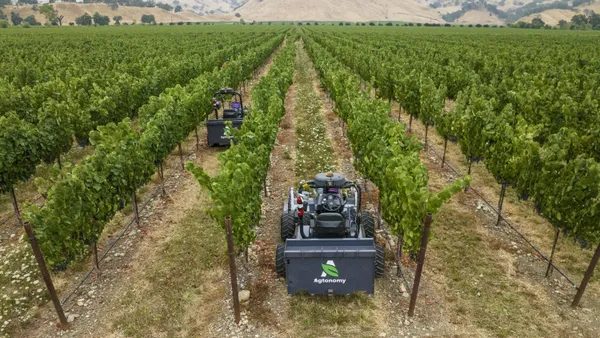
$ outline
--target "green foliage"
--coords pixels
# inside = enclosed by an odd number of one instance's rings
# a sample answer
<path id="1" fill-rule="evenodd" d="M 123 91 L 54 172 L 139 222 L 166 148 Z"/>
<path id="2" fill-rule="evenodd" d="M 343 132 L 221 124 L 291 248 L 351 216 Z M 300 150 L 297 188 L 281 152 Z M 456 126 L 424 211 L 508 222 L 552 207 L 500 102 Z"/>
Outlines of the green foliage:
<path id="1" fill-rule="evenodd" d="M 57 13 L 56 11 L 51 4 L 44 4 L 39 7 L 39 13 L 45 16 L 48 22 L 56 21 L 57 17 Z"/>
<path id="2" fill-rule="evenodd" d="M 37 158 L 39 151 L 35 146 L 36 131 L 32 125 L 21 120 L 13 113 L 9 113 L 4 116 L 0 116 L 0 193 L 5 193 L 14 187 L 15 183 L 21 181 L 25 181 L 31 177 L 34 173 L 38 158 Z"/>
<path id="3" fill-rule="evenodd" d="M 268 56 L 282 40 L 282 34 L 260 34 L 244 44 L 238 45 L 242 52 L 223 69 L 203 73 L 184 87 L 176 85 L 140 108 L 139 131 L 135 129 L 126 113 L 120 123 L 109 122 L 90 133 L 90 140 L 96 152 L 64 175 L 57 175 L 50 183 L 55 183 L 48 188 L 48 182 L 37 182 L 47 197 L 44 207 L 30 206 L 25 208 L 24 217 L 32 224 L 49 265 L 54 268 L 60 268 L 72 261 L 80 259 L 88 253 L 89 245 L 97 241 L 107 223 L 116 214 L 120 202 L 128 199 L 131 194 L 149 181 L 156 165 L 163 161 L 175 146 L 184 140 L 200 121 L 204 120 L 211 109 L 210 100 L 214 92 L 224 84 L 213 79 L 229 79 L 235 86 L 250 75 Z M 22 160 L 35 157 L 27 152 L 35 142 L 20 141 L 23 147 L 10 145 L 19 144 L 18 140 L 13 141 L 14 136 L 27 134 L 16 128 L 31 126 L 12 115 L 0 118 L 0 124 L 6 125 L 6 135 L 0 133 L 0 142 L 9 145 L 10 153 L 5 155 L 0 149 L 0 158 L 17 161 L 20 166 L 7 161 L 8 167 L 0 167 L 2 176 L 13 182 L 17 179 L 25 179 L 32 174 L 31 170 L 23 172 L 28 166 Z M 69 134 L 66 128 L 69 124 L 67 119 L 76 115 L 77 107 L 56 102 L 43 106 L 48 115 L 40 115 L 38 124 L 51 130 L 65 128 L 65 135 Z M 213 62 L 213 67 L 219 64 L 223 57 L 222 51 L 212 51 L 204 62 Z M 53 134 L 57 144 L 61 144 L 62 134 Z M 31 134 L 42 133 L 43 128 L 32 129 Z M 255 48 L 245 48 L 254 44 Z"/>
<path id="4" fill-rule="evenodd" d="M 383 217 L 391 228 L 393 234 L 403 236 L 404 243 L 408 250 L 415 252 L 419 248 L 424 216 L 429 212 L 434 213 L 454 194 L 461 190 L 471 179 L 459 179 L 436 194 L 427 189 L 428 171 L 419 159 L 420 145 L 417 140 L 406 135 L 404 128 L 399 124 L 388 118 L 389 105 L 382 101 L 369 98 L 366 93 L 360 91 L 360 79 L 349 69 L 343 65 L 326 49 L 320 45 L 317 35 L 310 34 L 305 37 L 308 49 L 321 76 L 321 80 L 337 105 L 336 111 L 348 124 L 348 135 L 356 160 L 355 165 L 362 175 L 372 181 L 378 188 Z M 432 117 L 442 109 L 444 87 L 436 88 L 428 78 L 417 79 L 399 87 L 401 94 L 412 98 L 411 104 L 426 117 Z M 408 95 L 413 85 L 418 89 L 414 94 Z M 433 90 L 432 98 L 424 97 Z"/>
<path id="5" fill-rule="evenodd" d="M 488 34 L 453 35 L 427 32 L 418 36 L 365 33 L 357 30 L 352 36 L 329 32 L 309 33 L 312 40 L 327 50 L 367 81 L 383 88 L 391 86 L 395 87 L 395 96 L 409 113 L 426 121 L 432 120 L 443 137 L 457 137 L 462 151 L 468 160 L 484 160 L 486 167 L 500 183 L 507 183 L 515 187 L 522 197 L 532 199 L 539 213 L 570 236 L 596 243 L 600 240 L 600 218 L 597 212 L 600 192 L 598 165 L 600 158 L 600 105 L 597 94 L 600 89 L 600 81 L 594 76 L 597 47 L 588 36 L 516 35 L 493 37 Z M 442 90 L 437 91 L 433 88 L 447 88 L 447 96 L 454 101 L 454 110 L 431 109 L 434 113 L 428 116 L 428 102 L 441 103 Z M 369 159 L 370 166 L 380 158 L 390 156 L 380 153 Z M 578 24 L 589 24 L 588 18 L 582 16 L 575 19 Z M 515 38 L 528 47 L 515 47 Z M 551 43 L 555 47 L 550 53 L 546 46 Z M 577 58 L 569 57 L 574 53 L 579 53 Z M 364 53 L 351 52 L 357 50 L 368 51 Z M 414 177 L 413 182 L 424 182 Z"/>
<path id="6" fill-rule="evenodd" d="M 157 5 L 155 6 L 170 12 L 171 10 L 172 12 L 173 8 L 171 5 L 164 3 L 159 2 L 159 3 L 155 4 Z"/>
<path id="7" fill-rule="evenodd" d="M 253 227 L 257 225 L 260 219 L 262 202 L 261 193 L 270 162 L 270 154 L 273 148 L 278 129 L 279 123 L 285 113 L 284 100 L 287 90 L 293 81 L 293 66 L 295 53 L 293 41 L 288 41 L 286 46 L 277 55 L 268 73 L 252 90 L 253 106 L 253 112 L 245 118 L 241 128 L 230 130 L 236 141 L 228 150 L 218 156 L 219 160 L 219 173 L 211 178 L 203 169 L 188 162 L 187 168 L 194 176 L 202 187 L 208 191 L 212 204 L 208 212 L 213 219 L 224 228 L 224 220 L 225 216 L 231 216 L 232 220 L 234 244 L 240 250 L 248 247 L 255 239 Z"/>
<path id="8" fill-rule="evenodd" d="M 75 21 L 76 24 L 82 26 L 91 26 L 92 24 L 92 17 L 87 13 L 85 13 L 81 16 L 76 18 Z"/>
<path id="9" fill-rule="evenodd" d="M 140 121 L 146 122 L 154 116 L 153 105 L 140 109 L 152 95 L 157 95 L 166 88 L 185 83 L 196 76 L 214 70 L 224 59 L 235 53 L 236 48 L 244 50 L 256 43 L 261 44 L 273 38 L 272 34 L 246 33 L 230 39 L 238 42 L 217 51 L 204 47 L 215 42 L 209 37 L 199 43 L 197 36 L 188 38 L 197 43 L 196 47 L 183 46 L 184 50 L 177 50 L 171 37 L 152 36 L 155 46 L 164 46 L 174 53 L 167 54 L 159 48 L 154 55 L 144 46 L 145 53 L 150 59 L 140 59 L 136 56 L 142 51 L 134 47 L 125 55 L 113 50 L 108 51 L 107 56 L 126 55 L 125 65 L 114 66 L 111 59 L 100 68 L 107 68 L 92 77 L 86 71 L 97 72 L 82 67 L 83 59 L 74 58 L 73 53 L 66 53 L 64 63 L 58 62 L 61 54 L 54 54 L 53 62 L 60 64 L 61 74 L 52 74 L 52 64 L 35 67 L 33 63 L 19 63 L 16 67 L 0 69 L 12 82 L 0 79 L 0 115 L 20 127 L 3 129 L 12 132 L 2 136 L 6 144 L 23 142 L 29 148 L 22 151 L 10 146 L 0 152 L 0 160 L 3 164 L 2 192 L 8 191 L 17 182 L 27 180 L 35 171 L 35 166 L 41 161 L 52 162 L 62 153 L 71 148 L 74 134 L 80 143 L 87 144 L 89 132 L 97 127 L 135 117 L 139 109 L 141 113 Z M 158 162 L 172 149 L 173 142 L 166 142 L 167 148 L 155 149 Z M 186 100 L 186 106 L 203 110 L 210 106 L 208 101 L 203 105 L 190 103 L 196 98 L 192 96 Z M 191 124 L 190 119 L 180 118 L 170 114 L 167 118 L 177 117 L 175 128 L 179 128 L 176 123 Z M 196 126 L 204 117 L 196 112 L 191 119 Z M 75 39 L 71 36 L 71 42 L 81 49 L 87 43 Z M 209 86 L 204 85 L 196 92 L 208 96 Z M 105 44 L 114 40 L 112 36 L 105 40 L 100 37 L 98 41 Z M 183 112 L 183 107 L 175 106 L 177 113 Z M 178 133 L 172 132 L 169 137 L 180 137 Z M 50 68 L 50 73 L 42 73 L 44 68 Z M 229 34 L 221 32 L 223 41 Z M 58 40 L 57 44 L 63 46 L 65 41 Z M 65 68 L 69 77 L 63 79 Z M 115 49 L 122 44 L 117 39 Z M 157 97 L 149 102 L 161 102 Z M 207 79 L 203 77 L 202 83 L 208 83 Z M 178 61 L 173 61 L 175 54 Z M 174 93 L 179 89 L 173 88 Z"/>
<path id="10" fill-rule="evenodd" d="M 11 12 L 11 21 L 14 26 L 20 26 L 23 21 L 22 17 L 17 13 L 15 12 Z"/>
<path id="11" fill-rule="evenodd" d="M 7 28 L 9 27 L 9 23 L 8 20 L 2 19 L 0 19 L 0 28 Z"/>
<path id="12" fill-rule="evenodd" d="M 141 20 L 142 23 L 156 23 L 154 15 L 144 15 L 146 14 L 142 15 Z"/>
<path id="13" fill-rule="evenodd" d="M 40 24 L 35 18 L 35 16 L 31 15 L 23 19 L 23 23 L 26 23 L 32 26 L 39 26 Z"/>
<path id="14" fill-rule="evenodd" d="M 109 25 L 110 21 L 110 19 L 108 16 L 104 15 L 102 15 L 98 12 L 96 12 L 93 16 L 92 18 L 95 25 L 103 26 L 108 25 Z"/>

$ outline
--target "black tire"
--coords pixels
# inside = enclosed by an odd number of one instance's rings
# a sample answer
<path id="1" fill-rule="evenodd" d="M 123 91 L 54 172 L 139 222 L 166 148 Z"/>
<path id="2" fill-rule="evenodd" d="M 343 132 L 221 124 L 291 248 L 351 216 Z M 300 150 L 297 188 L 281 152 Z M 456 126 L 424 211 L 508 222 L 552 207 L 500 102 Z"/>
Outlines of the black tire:
<path id="1" fill-rule="evenodd" d="M 310 214 L 306 213 L 303 216 L 302 221 L 303 219 L 303 225 L 308 226 L 310 226 L 310 222 L 311 218 L 310 219 Z"/>
<path id="2" fill-rule="evenodd" d="M 375 265 L 375 277 L 380 277 L 384 275 L 385 269 L 385 255 L 383 247 L 379 246 L 380 245 L 375 245 L 376 250 Z"/>
<path id="3" fill-rule="evenodd" d="M 367 238 L 374 238 L 375 234 L 375 221 L 373 216 L 369 213 L 365 212 L 361 212 L 359 215 L 359 222 L 360 226 L 363 230 L 364 236 Z"/>
<path id="4" fill-rule="evenodd" d="M 284 244 L 278 244 L 276 250 L 276 271 L 277 275 L 281 277 L 285 277 L 286 271 L 284 254 L 285 246 Z"/>
<path id="5" fill-rule="evenodd" d="M 284 241 L 289 238 L 293 238 L 295 233 L 295 226 L 296 228 L 295 221 L 296 223 L 295 218 L 292 214 L 284 214 L 281 218 L 280 226 L 281 238 Z"/>

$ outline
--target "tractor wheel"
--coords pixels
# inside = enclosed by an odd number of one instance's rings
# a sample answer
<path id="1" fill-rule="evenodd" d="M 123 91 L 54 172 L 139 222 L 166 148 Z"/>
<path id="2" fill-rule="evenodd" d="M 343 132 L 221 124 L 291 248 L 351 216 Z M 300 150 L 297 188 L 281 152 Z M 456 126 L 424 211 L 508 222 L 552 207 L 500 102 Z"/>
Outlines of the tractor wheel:
<path id="1" fill-rule="evenodd" d="M 276 250 L 276 271 L 277 275 L 281 277 L 285 277 L 285 269 L 286 271 L 285 264 L 285 259 L 284 255 L 285 245 L 283 244 L 278 244 Z"/>
<path id="2" fill-rule="evenodd" d="M 302 221 L 303 221 L 303 225 L 308 226 L 310 226 L 310 221 L 311 219 L 309 214 L 307 213 L 306 212 L 303 216 Z"/>
<path id="3" fill-rule="evenodd" d="M 291 214 L 284 214 L 281 218 L 280 229 L 281 235 L 281 239 L 284 241 L 289 238 L 293 238 L 295 233 L 295 217 Z"/>
<path id="4" fill-rule="evenodd" d="M 363 230 L 364 236 L 367 238 L 373 238 L 375 234 L 375 221 L 373 216 L 369 213 L 365 212 L 361 212 L 359 215 L 359 220 L 360 226 Z"/>
<path id="5" fill-rule="evenodd" d="M 376 248 L 375 269 L 375 276 L 377 277 L 382 277 L 385 271 L 385 255 L 383 247 L 376 245 L 375 248 Z"/>

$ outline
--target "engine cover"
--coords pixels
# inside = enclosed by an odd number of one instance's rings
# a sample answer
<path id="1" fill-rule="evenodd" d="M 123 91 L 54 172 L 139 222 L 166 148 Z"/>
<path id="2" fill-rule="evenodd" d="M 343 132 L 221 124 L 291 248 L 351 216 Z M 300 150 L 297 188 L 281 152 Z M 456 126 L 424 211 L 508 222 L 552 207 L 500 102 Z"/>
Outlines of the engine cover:
<path id="1" fill-rule="evenodd" d="M 343 186 L 346 182 L 345 177 L 338 173 L 320 173 L 315 176 L 314 183 L 316 187 L 326 188 L 327 187 L 336 187 L 338 188 Z"/>

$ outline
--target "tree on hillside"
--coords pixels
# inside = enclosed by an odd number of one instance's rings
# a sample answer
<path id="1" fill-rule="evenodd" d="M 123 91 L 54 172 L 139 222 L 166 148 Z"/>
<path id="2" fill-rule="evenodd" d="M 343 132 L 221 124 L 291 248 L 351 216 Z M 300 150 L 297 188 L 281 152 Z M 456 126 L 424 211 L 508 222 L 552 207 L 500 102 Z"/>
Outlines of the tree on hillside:
<path id="1" fill-rule="evenodd" d="M 11 5 L 12 4 L 11 0 L 0 0 L 0 8 L 2 8 L 7 5 Z"/>
<path id="2" fill-rule="evenodd" d="M 45 16 L 48 22 L 52 22 L 56 21 L 57 13 L 53 7 L 53 5 L 48 4 L 44 4 L 39 7 L 39 13 Z"/>
<path id="3" fill-rule="evenodd" d="M 588 21 L 594 30 L 599 30 L 600 28 L 600 14 L 596 14 L 593 10 L 589 18 L 588 17 Z"/>
<path id="4" fill-rule="evenodd" d="M 588 23 L 588 21 L 587 17 L 583 14 L 580 14 L 573 16 L 571 20 L 572 23 L 577 26 L 582 26 Z"/>
<path id="5" fill-rule="evenodd" d="M 76 18 L 75 21 L 76 24 L 82 26 L 88 26 L 92 25 L 92 17 L 87 13 L 85 13 L 81 16 Z"/>
<path id="6" fill-rule="evenodd" d="M 540 18 L 534 18 L 531 23 L 532 24 L 532 28 L 537 29 L 539 29 L 545 26 L 545 22 Z"/>
<path id="7" fill-rule="evenodd" d="M 159 3 L 156 4 L 156 7 L 163 9 L 167 11 L 172 11 L 174 7 L 168 4 L 159 2 Z"/>
<path id="8" fill-rule="evenodd" d="M 4 12 L 5 11 L 0 10 L 0 20 L 8 20 L 8 18 Z M 1 9 L 1 5 L 0 7 Z"/>
<path id="9" fill-rule="evenodd" d="M 142 23 L 155 23 L 155 19 L 154 15 L 142 15 L 141 20 Z"/>
<path id="10" fill-rule="evenodd" d="M 94 24 L 101 26 L 108 25 L 109 25 L 110 19 L 109 17 L 104 15 L 104 16 L 97 12 L 96 12 L 93 17 Z"/>
<path id="11" fill-rule="evenodd" d="M 116 0 L 112 0 L 114 1 L 111 1 L 109 5 L 110 5 L 111 10 L 117 10 L 119 7 L 119 5 L 117 1 Z"/>
<path id="12" fill-rule="evenodd" d="M 39 9 L 37 5 L 38 4 L 32 6 L 32 11 L 35 13 L 37 13 Z"/>
<path id="13" fill-rule="evenodd" d="M 558 26 L 562 29 L 566 29 L 568 24 L 568 22 L 564 20 L 560 20 L 558 23 Z"/>
<path id="14" fill-rule="evenodd" d="M 120 25 L 120 21 L 122 20 L 122 16 L 118 15 L 113 17 L 113 21 L 115 21 L 115 25 Z"/>
<path id="15" fill-rule="evenodd" d="M 16 26 L 20 25 L 23 21 L 23 18 L 17 13 L 15 12 L 11 12 L 11 21 L 15 27 Z"/>
<path id="16" fill-rule="evenodd" d="M 175 13 L 181 12 L 182 11 L 182 7 L 179 5 L 177 5 L 174 10 Z"/>
<path id="17" fill-rule="evenodd" d="M 41 24 L 36 20 L 36 19 L 34 15 L 31 15 L 27 17 L 23 20 L 26 24 L 27 23 L 32 26 L 37 26 Z"/>

